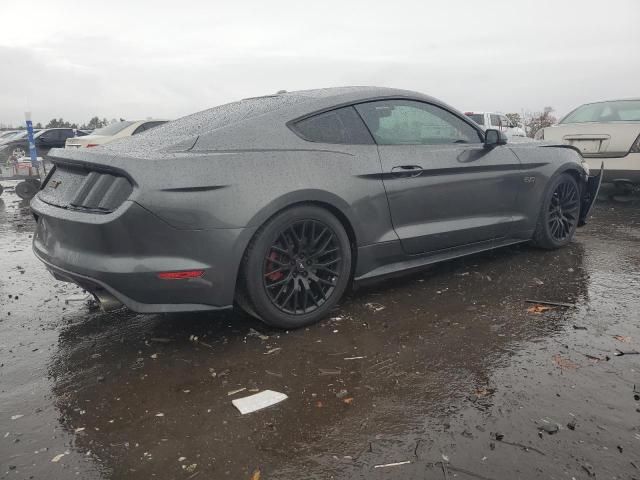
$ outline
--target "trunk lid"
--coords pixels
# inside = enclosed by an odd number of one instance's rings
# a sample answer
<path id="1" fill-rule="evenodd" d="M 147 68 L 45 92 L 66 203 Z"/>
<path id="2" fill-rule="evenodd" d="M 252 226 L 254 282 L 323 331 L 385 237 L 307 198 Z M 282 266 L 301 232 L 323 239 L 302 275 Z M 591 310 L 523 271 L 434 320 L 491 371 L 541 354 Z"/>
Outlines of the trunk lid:
<path id="1" fill-rule="evenodd" d="M 636 122 L 622 123 L 617 122 L 601 123 L 560 124 L 544 129 L 544 141 L 554 141 L 573 146 L 579 149 L 585 157 L 618 157 L 625 156 L 629 151 L 633 143 L 640 133 L 640 123 Z"/>
<path id="2" fill-rule="evenodd" d="M 77 137 L 73 137 L 66 140 L 65 148 L 82 148 L 88 145 L 100 145 L 106 143 L 113 138 L 109 136 L 99 135 L 86 135 L 88 136 Z"/>

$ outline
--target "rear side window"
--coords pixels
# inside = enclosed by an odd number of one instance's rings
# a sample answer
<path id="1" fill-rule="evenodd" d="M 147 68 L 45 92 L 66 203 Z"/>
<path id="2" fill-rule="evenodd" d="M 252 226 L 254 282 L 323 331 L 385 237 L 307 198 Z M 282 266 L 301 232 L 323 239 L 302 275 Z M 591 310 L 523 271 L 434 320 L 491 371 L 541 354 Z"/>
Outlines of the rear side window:
<path id="1" fill-rule="evenodd" d="M 152 122 L 147 122 L 142 124 L 136 128 L 132 135 L 135 135 L 151 129 L 164 123 L 167 123 L 164 121 L 150 121 Z"/>
<path id="2" fill-rule="evenodd" d="M 296 122 L 292 127 L 300 136 L 306 140 L 313 142 L 339 144 L 374 144 L 373 140 L 362 120 L 353 107 L 350 106 L 319 114 Z"/>
<path id="3" fill-rule="evenodd" d="M 491 114 L 490 117 L 491 126 L 496 127 L 502 126 L 501 123 L 500 116 L 498 115 Z"/>

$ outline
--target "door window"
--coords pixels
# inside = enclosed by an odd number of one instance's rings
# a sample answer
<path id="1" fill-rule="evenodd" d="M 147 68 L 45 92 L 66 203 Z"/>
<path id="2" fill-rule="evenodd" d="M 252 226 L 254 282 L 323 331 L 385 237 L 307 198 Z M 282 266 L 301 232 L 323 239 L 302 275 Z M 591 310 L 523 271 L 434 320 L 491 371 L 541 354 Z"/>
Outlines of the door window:
<path id="1" fill-rule="evenodd" d="M 405 100 L 390 100 L 373 102 L 356 105 L 356 110 L 360 113 L 376 142 L 381 145 L 434 145 L 464 143 L 477 143 L 481 141 L 478 131 L 468 123 L 444 109 L 433 105 L 415 101 Z"/>
<path id="2" fill-rule="evenodd" d="M 51 143 L 57 141 L 58 137 L 57 131 L 56 130 L 53 130 L 45 132 L 39 137 L 41 142 L 46 143 Z"/>
<path id="3" fill-rule="evenodd" d="M 490 117 L 491 125 L 498 128 L 503 126 L 507 126 L 501 123 L 501 120 L 499 115 L 491 114 Z"/>
<path id="4" fill-rule="evenodd" d="M 322 113 L 299 121 L 294 124 L 293 128 L 303 139 L 314 142 L 338 144 L 374 144 L 371 136 L 354 108 L 350 106 Z"/>
<path id="5" fill-rule="evenodd" d="M 60 133 L 59 140 L 63 141 L 62 142 L 66 141 L 66 139 L 74 137 L 75 135 L 74 131 L 71 129 L 67 129 L 65 130 L 61 130 Z"/>

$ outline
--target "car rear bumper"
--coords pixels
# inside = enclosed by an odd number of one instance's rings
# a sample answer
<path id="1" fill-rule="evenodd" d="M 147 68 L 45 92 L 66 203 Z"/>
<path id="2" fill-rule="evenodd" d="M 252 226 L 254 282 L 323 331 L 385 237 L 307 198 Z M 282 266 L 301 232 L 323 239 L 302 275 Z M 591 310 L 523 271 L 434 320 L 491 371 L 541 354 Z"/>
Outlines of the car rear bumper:
<path id="1" fill-rule="evenodd" d="M 605 171 L 603 182 L 626 181 L 640 184 L 640 153 L 630 153 L 622 157 L 584 157 L 588 163 L 591 170 L 599 170 L 601 162 L 604 162 Z"/>
<path id="2" fill-rule="evenodd" d="M 106 292 L 135 312 L 146 313 L 227 309 L 233 304 L 237 271 L 247 242 L 251 234 L 247 229 L 188 230 L 175 229 L 134 201 L 126 201 L 112 213 L 97 214 L 55 207 L 44 202 L 36 196 L 30 204 L 38 222 L 33 241 L 34 253 L 58 279 L 73 282 L 98 296 Z M 203 269 L 203 275 L 197 278 L 170 280 L 160 279 L 158 273 Z"/>

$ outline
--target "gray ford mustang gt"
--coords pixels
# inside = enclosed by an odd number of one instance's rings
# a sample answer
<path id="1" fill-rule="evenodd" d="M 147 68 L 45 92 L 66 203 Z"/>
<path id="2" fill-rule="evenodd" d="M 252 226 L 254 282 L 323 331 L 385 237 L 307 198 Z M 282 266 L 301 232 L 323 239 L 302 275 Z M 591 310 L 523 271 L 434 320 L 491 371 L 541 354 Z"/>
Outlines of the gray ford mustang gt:
<path id="1" fill-rule="evenodd" d="M 32 249 L 57 279 L 78 283 L 107 306 L 123 304 L 137 312 L 167 312 L 227 309 L 235 303 L 270 325 L 286 328 L 301 327 L 323 318 L 353 282 L 358 283 L 469 254 L 530 240 L 542 248 L 557 248 L 569 243 L 577 227 L 584 223 L 598 190 L 601 175 L 589 177 L 588 168 L 576 148 L 537 142 L 511 144 L 496 130 L 483 130 L 460 112 L 431 97 L 411 91 L 372 87 L 346 87 L 282 93 L 247 99 L 220 106 L 173 121 L 137 136 L 94 149 L 51 150 L 54 167 L 30 205 L 38 222 Z"/>

